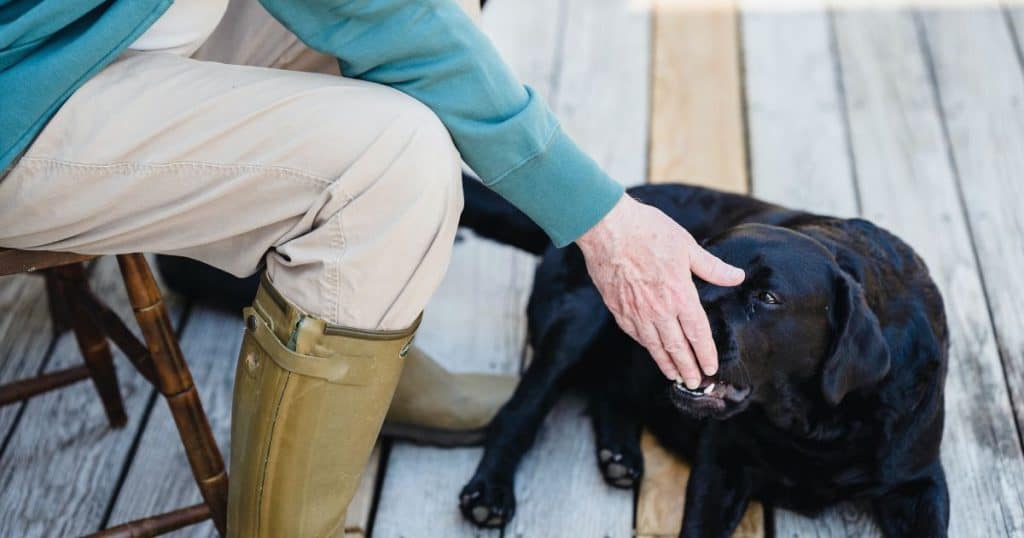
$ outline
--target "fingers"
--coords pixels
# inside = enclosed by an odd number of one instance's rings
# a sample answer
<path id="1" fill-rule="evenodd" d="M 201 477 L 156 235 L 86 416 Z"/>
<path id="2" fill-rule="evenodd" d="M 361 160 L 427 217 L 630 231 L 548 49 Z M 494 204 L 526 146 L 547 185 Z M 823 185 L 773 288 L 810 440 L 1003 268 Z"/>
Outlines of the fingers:
<path id="1" fill-rule="evenodd" d="M 664 349 L 662 345 L 657 331 L 653 325 L 644 324 L 642 328 L 638 328 L 638 332 L 636 338 L 648 351 L 663 374 L 669 379 L 674 381 L 681 379 L 681 374 L 676 367 L 669 355 Z"/>
<path id="2" fill-rule="evenodd" d="M 710 376 L 716 374 L 718 367 L 718 357 L 706 312 L 701 305 L 699 296 L 695 286 L 689 285 L 683 291 L 683 298 L 684 311 L 678 319 L 689 345 L 696 356 L 696 360 L 704 374 Z"/>
<path id="3" fill-rule="evenodd" d="M 676 368 L 680 373 L 684 383 L 688 388 L 695 389 L 700 385 L 702 375 L 690 346 L 685 336 L 678 320 L 673 318 L 659 323 L 656 325 L 662 349 L 670 355 Z"/>
<path id="4" fill-rule="evenodd" d="M 736 286 L 743 282 L 745 275 L 743 270 L 726 263 L 695 243 L 691 251 L 691 271 L 704 280 L 712 284 L 720 286 Z"/>

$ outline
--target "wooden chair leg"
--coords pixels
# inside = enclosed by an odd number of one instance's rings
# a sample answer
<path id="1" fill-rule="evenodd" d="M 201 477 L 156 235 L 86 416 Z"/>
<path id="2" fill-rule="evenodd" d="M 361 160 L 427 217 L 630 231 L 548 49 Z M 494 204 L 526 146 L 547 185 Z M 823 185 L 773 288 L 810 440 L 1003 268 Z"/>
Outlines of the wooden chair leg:
<path id="1" fill-rule="evenodd" d="M 55 336 L 59 336 L 72 328 L 71 315 L 66 297 L 64 297 L 61 291 L 60 284 L 57 273 L 51 269 L 43 273 L 46 281 L 46 289 L 49 309 L 51 317 L 53 332 Z"/>
<path id="2" fill-rule="evenodd" d="M 80 294 L 76 290 L 89 288 L 83 264 L 77 263 L 55 268 L 51 271 L 54 276 L 49 278 L 53 283 L 51 289 L 54 294 L 53 298 L 64 304 L 70 314 L 68 320 L 94 385 L 102 400 L 109 423 L 114 428 L 122 427 L 128 422 L 120 390 L 109 342 L 102 328 L 94 322 L 83 304 L 74 298 Z"/>
<path id="3" fill-rule="evenodd" d="M 215 527 L 223 536 L 226 525 L 228 479 L 221 454 L 218 448 L 189 371 L 181 352 L 160 292 L 144 256 L 140 254 L 118 255 L 118 260 L 130 301 L 150 352 L 157 379 L 157 388 L 166 399 L 184 445 L 196 482 L 211 513 Z"/>

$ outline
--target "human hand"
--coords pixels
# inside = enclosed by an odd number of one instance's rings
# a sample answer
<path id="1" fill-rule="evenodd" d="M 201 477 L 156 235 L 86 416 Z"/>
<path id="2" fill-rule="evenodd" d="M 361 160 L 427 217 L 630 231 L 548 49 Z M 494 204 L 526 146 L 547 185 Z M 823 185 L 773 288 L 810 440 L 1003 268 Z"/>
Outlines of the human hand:
<path id="1" fill-rule="evenodd" d="M 707 316 L 701 305 L 693 279 L 693 274 L 714 285 L 734 286 L 743 282 L 745 274 L 742 270 L 727 264 L 703 249 L 687 231 L 661 211 L 624 195 L 606 216 L 576 241 L 584 255 L 589 274 L 621 329 L 647 349 L 665 376 L 674 381 L 682 381 L 690 388 L 697 388 L 702 378 L 701 371 L 709 376 L 717 373 L 718 359 Z"/>

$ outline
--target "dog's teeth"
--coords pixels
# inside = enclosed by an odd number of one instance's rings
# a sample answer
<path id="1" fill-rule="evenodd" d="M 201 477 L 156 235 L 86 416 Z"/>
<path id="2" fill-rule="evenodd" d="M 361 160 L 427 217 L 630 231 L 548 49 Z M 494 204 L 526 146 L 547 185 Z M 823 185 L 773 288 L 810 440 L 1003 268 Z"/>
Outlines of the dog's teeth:
<path id="1" fill-rule="evenodd" d="M 716 385 L 715 383 L 711 383 L 704 388 L 703 393 L 704 394 L 706 395 L 711 394 Z"/>

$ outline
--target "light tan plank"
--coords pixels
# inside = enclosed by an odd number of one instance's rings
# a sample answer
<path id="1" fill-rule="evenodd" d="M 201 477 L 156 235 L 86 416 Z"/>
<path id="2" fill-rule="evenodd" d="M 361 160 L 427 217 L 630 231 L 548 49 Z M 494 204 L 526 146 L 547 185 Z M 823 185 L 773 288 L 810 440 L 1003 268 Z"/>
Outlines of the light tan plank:
<path id="1" fill-rule="evenodd" d="M 836 26 L 850 128 L 864 216 L 902 236 L 923 257 L 944 296 L 951 339 L 949 369 L 946 386 L 946 420 L 942 456 L 952 500 L 949 536 L 1016 536 L 1024 530 L 1024 462 L 982 284 L 962 208 L 933 89 L 915 23 L 909 14 L 898 12 L 845 12 L 837 14 Z M 985 147 L 988 152 L 1020 151 L 1002 144 Z M 1018 69 L 1015 65 L 999 67 Z"/>
<path id="2" fill-rule="evenodd" d="M 737 17 L 731 2 L 722 2 L 719 9 L 681 10 L 669 0 L 654 1 L 652 76 L 652 97 L 649 164 L 649 178 L 658 181 L 678 181 L 709 186 L 735 192 L 746 192 L 747 184 Z"/>
<path id="3" fill-rule="evenodd" d="M 788 206 L 825 214 L 847 217 L 857 216 L 859 211 L 843 111 L 844 103 L 839 89 L 829 16 L 823 9 L 799 12 L 749 11 L 743 15 L 743 34 L 752 188 L 756 196 Z M 813 537 L 878 536 L 879 530 L 862 505 L 848 503 L 830 509 L 813 518 L 776 508 L 774 515 L 775 535 L 782 537 Z"/>
<path id="4" fill-rule="evenodd" d="M 733 192 L 748 193 L 740 59 L 737 13 L 731 2 L 717 9 L 685 10 L 671 9 L 670 2 L 655 2 L 653 46 L 649 182 L 682 182 L 707 186 Z M 637 497 L 636 534 L 641 537 L 677 537 L 681 528 L 689 466 L 660 447 L 650 434 L 644 432 L 643 443 L 645 474 Z M 764 509 L 759 503 L 752 503 L 736 532 L 737 536 L 764 536 Z"/>
<path id="5" fill-rule="evenodd" d="M 98 529 L 128 456 L 132 441 L 142 424 L 143 411 L 153 392 L 149 384 L 137 374 L 119 352 L 115 351 L 115 361 L 129 424 L 118 430 L 109 429 L 100 400 L 90 383 L 81 383 L 34 398 L 25 406 L 24 415 L 0 462 L 0 526 L 0 536 L 77 536 Z M 133 327 L 133 318 L 114 258 L 106 257 L 98 261 L 91 279 L 95 291 Z M 56 343 L 47 371 L 80 364 L 82 360 L 72 334 L 66 334 Z M 172 316 L 177 309 L 171 300 Z M 45 324 L 38 329 L 45 331 Z"/>

